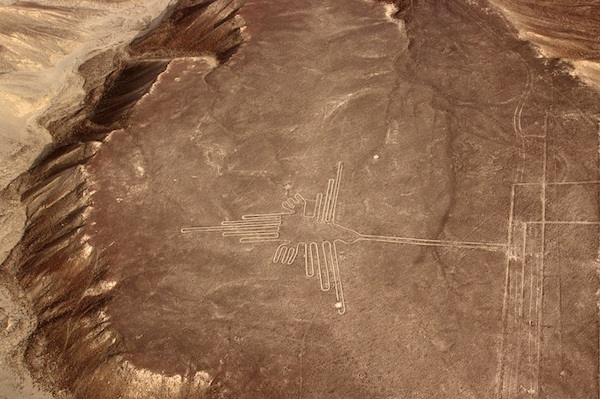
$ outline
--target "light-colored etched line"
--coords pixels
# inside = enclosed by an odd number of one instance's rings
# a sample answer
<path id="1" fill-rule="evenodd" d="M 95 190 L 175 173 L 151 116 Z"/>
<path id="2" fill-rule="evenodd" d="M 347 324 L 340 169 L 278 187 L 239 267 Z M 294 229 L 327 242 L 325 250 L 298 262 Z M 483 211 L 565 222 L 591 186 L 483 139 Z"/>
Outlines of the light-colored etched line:
<path id="1" fill-rule="evenodd" d="M 242 232 L 235 233 L 231 232 L 231 233 L 227 232 L 222 234 L 223 237 L 243 237 L 260 239 L 263 238 L 279 238 L 280 236 L 278 232 L 250 232 L 240 233 Z"/>
<path id="2" fill-rule="evenodd" d="M 514 312 L 512 312 L 512 316 L 513 320 L 509 334 L 512 334 L 513 340 L 518 342 L 519 328 L 518 322 L 516 318 L 517 303 L 518 291 L 517 293 L 519 283 L 513 270 L 513 279 L 511 279 L 510 287 L 509 302 L 512 300 L 513 302 Z M 513 362 L 513 366 L 508 371 L 508 398 L 511 399 L 513 390 L 516 386 L 517 371 Z M 513 348 L 516 346 L 513 341 Z"/>
<path id="3" fill-rule="evenodd" d="M 281 205 L 288 213 L 288 214 L 292 214 L 295 213 L 293 205 L 289 205 L 291 204 L 286 200 L 287 201 L 283 201 Z"/>
<path id="4" fill-rule="evenodd" d="M 341 180 L 342 176 L 343 166 L 342 162 L 339 162 L 338 165 L 335 184 L 333 201 L 333 205 L 331 208 L 331 222 L 335 223 L 337 211 L 337 206 L 340 188 L 341 184 Z"/>
<path id="5" fill-rule="evenodd" d="M 325 217 L 325 213 L 327 204 L 327 198 L 326 193 L 327 195 L 327 189 L 324 196 L 321 192 L 322 199 L 320 203 L 320 208 L 318 213 L 317 222 L 322 224 Z"/>
<path id="6" fill-rule="evenodd" d="M 319 277 L 320 287 L 322 291 L 328 291 L 329 289 L 324 283 L 319 252 L 319 248 L 316 242 L 311 242 L 309 246 L 309 252 L 311 260 L 314 269 L 315 262 L 317 266 L 317 272 Z"/>
<path id="7" fill-rule="evenodd" d="M 523 249 L 521 253 L 511 252 L 509 262 L 516 262 L 520 260 L 521 264 L 520 274 L 516 266 L 510 268 L 508 304 L 510 310 L 512 307 L 512 312 L 507 311 L 507 339 L 512 343 L 511 348 L 515 351 L 511 357 L 509 368 L 505 372 L 507 375 L 507 399 L 518 396 L 522 342 L 522 331 L 521 314 L 524 286 L 524 257 L 518 258 L 518 256 L 523 254 Z M 521 222 L 521 244 L 525 244 L 525 230 Z"/>
<path id="8" fill-rule="evenodd" d="M 587 185 L 600 184 L 600 180 L 592 180 L 588 181 L 571 181 L 551 182 L 547 182 L 546 184 L 547 186 L 562 185 Z M 543 184 L 540 182 L 523 182 L 519 183 L 515 183 L 516 186 L 540 186 Z"/>
<path id="9" fill-rule="evenodd" d="M 546 185 L 579 185 L 596 184 L 600 184 L 600 180 L 596 180 L 594 181 L 585 181 L 565 182 L 547 182 Z"/>
<path id="10" fill-rule="evenodd" d="M 525 301 L 524 294 L 525 296 L 525 278 L 526 274 L 525 272 L 527 237 L 527 227 L 528 229 L 527 223 L 522 223 L 522 242 L 521 265 L 521 277 L 520 298 L 520 302 L 518 315 L 521 319 L 524 314 L 523 306 Z"/>
<path id="11" fill-rule="evenodd" d="M 516 300 L 518 296 L 517 290 L 518 286 L 518 282 L 516 277 L 514 271 L 511 271 L 511 277 L 509 289 L 509 309 L 507 317 L 509 317 L 508 323 L 509 323 L 508 333 L 511 337 L 511 341 L 517 340 L 518 330 L 518 326 L 516 318 L 515 320 L 516 310 Z M 507 371 L 507 390 L 508 394 L 507 399 L 510 399 L 512 396 L 512 391 L 515 384 L 515 379 L 516 371 L 513 362 L 510 367 Z M 510 307 L 514 307 L 515 312 L 510 312 Z M 512 347 L 514 351 L 514 341 Z M 512 316 L 512 322 L 510 321 Z M 513 302 L 511 305 L 511 301 Z"/>
<path id="12" fill-rule="evenodd" d="M 285 247 L 282 247 L 281 254 L 279 261 L 280 263 L 284 263 L 287 261 L 288 251 L 289 253 L 289 249 L 287 246 L 283 246 Z"/>
<path id="13" fill-rule="evenodd" d="M 182 228 L 180 233 L 203 232 L 231 232 L 233 231 L 264 228 L 268 227 L 269 228 L 273 227 L 278 228 L 281 224 L 281 216 L 276 216 L 267 214 L 265 215 L 257 215 L 257 217 L 252 217 L 247 220 L 222 221 L 219 226 L 199 226 Z M 245 215 L 241 217 L 243 219 L 250 215 Z"/>
<path id="14" fill-rule="evenodd" d="M 286 216 L 290 214 L 288 213 L 271 213 L 269 214 L 247 214 L 242 216 L 241 219 L 244 220 L 269 220 L 273 219 L 277 220 L 281 220 L 281 216 Z"/>
<path id="15" fill-rule="evenodd" d="M 223 226 L 234 227 L 257 226 L 281 226 L 281 220 L 262 220 L 260 221 L 225 221 L 220 224 Z"/>
<path id="16" fill-rule="evenodd" d="M 285 244 L 280 244 L 275 251 L 273 259 L 273 263 L 278 263 L 287 250 L 285 246 Z"/>
<path id="17" fill-rule="evenodd" d="M 237 229 L 227 230 L 221 233 L 223 237 L 241 235 L 245 235 L 253 233 L 275 233 L 279 232 L 280 227 L 274 226 L 276 227 L 250 227 Z"/>
<path id="18" fill-rule="evenodd" d="M 303 247 L 303 252 L 305 267 L 305 273 L 306 277 L 310 277 L 309 278 L 314 276 L 314 264 L 310 258 L 309 260 L 308 248 L 308 244 L 305 242 L 301 242 L 298 244 L 298 248 L 297 253 L 300 255 L 301 251 L 300 247 Z"/>
<path id="19" fill-rule="evenodd" d="M 331 255 L 332 270 L 334 279 L 335 286 L 336 300 L 336 304 L 335 304 L 337 311 L 340 315 L 344 314 L 346 311 L 345 299 L 344 294 L 342 280 L 340 272 L 337 251 L 337 245 L 335 240 L 333 243 L 333 249 Z"/>
<path id="20" fill-rule="evenodd" d="M 329 274 L 331 272 L 333 278 L 334 288 L 336 292 L 336 297 L 338 288 L 337 286 L 337 282 L 333 265 L 333 247 L 330 241 L 323 241 L 322 243 L 323 255 L 325 260 L 327 273 Z"/>
<path id="21" fill-rule="evenodd" d="M 252 235 L 277 234 L 279 234 L 279 228 L 278 227 L 274 228 L 267 228 L 261 229 L 257 228 L 255 229 L 233 230 L 222 232 L 221 235 L 223 237 L 249 236 Z"/>
<path id="22" fill-rule="evenodd" d="M 293 247 L 291 247 L 288 249 L 287 256 L 283 262 L 281 263 L 286 263 L 286 264 L 290 265 L 295 261 L 297 254 L 297 248 Z"/>
<path id="23" fill-rule="evenodd" d="M 330 222 L 334 203 L 335 185 L 336 183 L 334 179 L 329 179 L 328 182 L 327 193 L 328 191 L 328 202 L 326 207 L 325 216 L 325 222 Z"/>
<path id="24" fill-rule="evenodd" d="M 519 182 L 517 183 L 513 183 L 513 186 L 520 186 L 518 187 L 527 186 L 541 186 L 541 183 L 537 182 Z"/>
<path id="25" fill-rule="evenodd" d="M 266 233 L 260 234 L 256 233 L 258 234 L 254 234 L 240 235 L 242 234 L 228 236 L 231 237 L 239 237 L 239 241 L 242 242 L 247 242 L 247 240 L 279 240 L 280 238 L 278 233 Z"/>
<path id="26" fill-rule="evenodd" d="M 322 211 L 322 205 L 323 197 L 322 193 L 318 193 L 316 199 L 315 208 L 315 212 L 314 212 L 317 222 L 320 220 Z"/>
<path id="27" fill-rule="evenodd" d="M 527 73 L 527 78 L 525 87 L 520 97 L 517 105 L 515 108 L 513 115 L 513 129 L 518 138 L 521 142 L 521 147 L 519 153 L 521 160 L 517 168 L 517 176 L 516 181 L 521 181 L 524 175 L 525 161 L 525 141 L 521 123 L 522 119 L 522 113 L 528 98 L 533 90 L 533 73 L 529 67 Z"/>
<path id="28" fill-rule="evenodd" d="M 522 321 L 523 315 L 524 293 L 525 276 L 526 242 L 526 234 L 527 228 L 526 223 L 521 223 L 522 237 L 522 246 L 523 246 L 521 254 L 521 273 L 519 282 L 515 281 L 515 286 L 519 285 L 519 288 L 515 287 L 515 291 L 517 298 L 515 302 L 515 330 L 517 341 L 516 366 L 513 370 L 513 383 L 509 385 L 509 389 L 512 387 L 514 396 L 519 396 L 519 387 L 523 385 L 519 383 L 522 357 L 523 341 L 523 326 Z M 509 390 L 509 399 L 512 396 Z"/>
<path id="29" fill-rule="evenodd" d="M 545 221 L 530 221 L 529 223 L 533 224 L 550 225 L 600 225 L 600 222 L 592 221 L 553 221 L 547 220 Z"/>
<path id="30" fill-rule="evenodd" d="M 221 237 L 247 237 L 268 238 L 279 238 L 280 234 L 279 235 L 279 230 L 252 230 L 250 231 L 241 231 L 225 232 L 221 233 Z"/>
<path id="31" fill-rule="evenodd" d="M 209 226 L 205 227 L 188 227 L 180 229 L 181 233 L 202 232 L 221 232 L 227 230 L 227 228 L 223 226 Z"/>
<path id="32" fill-rule="evenodd" d="M 531 347 L 533 335 L 532 331 L 533 325 L 533 314 L 534 292 L 534 277 L 533 262 L 530 261 L 529 264 L 530 281 L 529 294 L 529 302 L 528 325 L 528 362 L 530 370 L 533 376 L 532 350 Z"/>
<path id="33" fill-rule="evenodd" d="M 302 195 L 298 194 L 295 195 L 295 196 L 298 200 L 301 205 L 302 203 L 303 213 L 303 217 L 314 217 L 315 213 L 313 212 L 310 216 L 307 210 L 307 205 L 308 205 L 306 200 Z"/>
<path id="34" fill-rule="evenodd" d="M 448 247 L 453 247 L 488 250 L 495 251 L 506 251 L 506 244 L 501 243 L 487 242 L 455 241 L 450 241 L 427 239 L 404 237 L 370 235 L 368 235 L 357 233 L 360 237 L 356 241 L 372 241 L 423 246 Z"/>
<path id="35" fill-rule="evenodd" d="M 252 229 L 279 229 L 282 223 L 259 223 L 257 224 L 245 224 L 233 225 L 223 226 L 225 231 L 240 231 Z"/>
<path id="36" fill-rule="evenodd" d="M 334 180 L 333 179 L 329 179 L 326 191 L 325 198 L 321 215 L 321 219 L 317 221 L 321 223 L 325 223 L 327 220 L 328 215 L 331 204 L 333 193 Z"/>
<path id="37" fill-rule="evenodd" d="M 562 262 L 558 262 L 558 308 L 559 318 L 558 333 L 559 337 L 560 359 L 561 363 L 560 366 L 561 370 L 564 369 L 564 352 L 563 329 L 563 316 L 562 311 L 563 307 L 562 288 Z"/>
<path id="38" fill-rule="evenodd" d="M 515 184 L 511 185 L 511 192 L 507 237 L 507 245 L 505 267 L 505 278 L 503 302 L 502 313 L 502 336 L 498 374 L 498 384 L 496 390 L 496 397 L 500 399 L 504 396 L 504 383 L 506 363 L 506 354 L 508 342 L 508 303 L 510 287 L 510 259 L 511 257 L 510 250 L 512 243 L 512 232 L 514 212 Z"/>
<path id="39" fill-rule="evenodd" d="M 253 238 L 243 237 L 239 239 L 240 244 L 241 243 L 256 243 L 275 242 L 286 242 L 280 238 Z"/>
<path id="40" fill-rule="evenodd" d="M 295 196 L 287 199 L 287 200 L 283 202 L 286 203 L 290 208 L 295 209 L 297 205 L 299 205 L 303 199 L 301 195 L 297 194 Z"/>
<path id="41" fill-rule="evenodd" d="M 535 328 L 535 332 L 533 340 L 535 351 L 535 372 L 536 378 L 534 378 L 534 387 L 533 389 L 536 393 L 539 392 L 540 381 L 539 376 L 541 365 L 541 332 L 543 289 L 544 282 L 543 269 L 543 262 L 540 255 L 540 257 L 536 263 L 536 270 L 537 278 L 535 290 L 536 291 L 535 306 L 536 323 Z"/>
<path id="42" fill-rule="evenodd" d="M 223 234 L 230 233 L 235 233 L 239 232 L 242 233 L 256 231 L 262 232 L 267 231 L 275 231 L 273 232 L 279 231 L 280 228 L 279 225 L 260 225 L 258 226 L 242 226 L 229 229 L 225 230 Z"/>
<path id="43" fill-rule="evenodd" d="M 527 330 L 527 364 L 528 376 L 533 376 L 534 374 L 532 359 L 532 350 L 531 346 L 532 342 L 532 336 L 533 320 L 532 316 L 533 310 L 533 300 L 534 278 L 532 261 L 529 261 L 529 284 L 528 315 L 525 323 L 525 327 Z M 524 222 L 523 261 L 523 265 L 525 269 L 527 266 L 527 237 L 529 229 L 529 224 Z M 532 389 L 532 381 L 528 380 L 526 389 L 529 393 Z"/>
<path id="44" fill-rule="evenodd" d="M 281 225 L 275 224 L 273 225 L 268 225 L 246 226 L 241 226 L 231 227 L 227 229 L 223 229 L 223 234 L 228 233 L 245 233 L 255 231 L 263 232 L 266 231 L 270 231 L 272 232 L 279 231 Z"/>
<path id="45" fill-rule="evenodd" d="M 318 255 L 318 248 L 315 242 L 311 242 L 309 245 L 308 249 L 308 253 L 310 258 L 310 268 L 312 272 L 311 274 L 307 273 L 306 274 L 307 277 L 313 277 L 315 273 L 315 256 L 313 252 L 313 248 L 316 253 L 317 257 Z M 319 272 L 319 270 L 317 269 L 317 272 Z M 317 263 L 317 267 L 318 268 L 318 264 Z"/>
<path id="46" fill-rule="evenodd" d="M 242 236 L 238 239 L 240 243 L 262 242 L 285 242 L 277 236 L 273 235 L 256 235 L 252 236 Z"/>
<path id="47" fill-rule="evenodd" d="M 282 203 L 282 207 L 287 210 L 288 214 L 293 214 L 297 212 L 296 209 L 301 203 L 304 207 L 305 205 L 305 201 L 303 197 L 299 194 L 297 194 L 293 197 L 289 198 L 285 201 Z M 304 214 L 305 212 L 305 206 L 304 208 Z"/>
<path id="48" fill-rule="evenodd" d="M 328 291 L 331 289 L 331 285 L 329 267 L 327 259 L 327 255 L 325 251 L 325 245 L 323 241 L 321 244 L 321 248 L 323 252 L 323 261 L 321 264 L 320 258 L 318 255 L 318 248 L 317 251 L 317 263 L 319 274 L 321 289 L 324 291 Z M 322 265 L 325 267 L 323 269 Z M 315 245 L 316 247 L 316 242 Z"/>
<path id="49" fill-rule="evenodd" d="M 543 310 L 544 281 L 545 265 L 545 235 L 546 213 L 546 209 L 547 169 L 547 139 L 543 142 L 542 167 L 542 185 L 541 198 L 542 202 L 541 229 L 541 254 L 540 267 L 538 279 L 539 287 L 539 301 L 537 304 L 538 319 L 537 332 L 537 375 L 535 389 L 536 394 L 539 396 L 541 363 L 541 346 L 542 338 Z"/>

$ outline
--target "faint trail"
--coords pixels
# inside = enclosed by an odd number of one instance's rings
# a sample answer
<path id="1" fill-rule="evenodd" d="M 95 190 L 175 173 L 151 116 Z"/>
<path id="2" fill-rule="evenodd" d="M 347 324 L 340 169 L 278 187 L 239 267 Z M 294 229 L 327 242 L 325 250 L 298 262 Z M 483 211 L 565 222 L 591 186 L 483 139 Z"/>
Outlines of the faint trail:
<path id="1" fill-rule="evenodd" d="M 300 377 L 298 393 L 298 398 L 301 399 L 303 396 L 304 372 L 304 355 L 306 347 L 306 338 L 310 329 L 314 322 L 317 312 L 314 312 L 310 320 L 308 325 L 305 330 L 302 337 L 301 346 L 299 355 L 300 363 Z"/>
<path id="2" fill-rule="evenodd" d="M 533 73 L 527 64 L 527 78 L 525 87 L 519 98 L 518 104 L 515 108 L 513 116 L 513 130 L 521 143 L 521 147 L 519 152 L 520 162 L 516 172 L 515 182 L 519 182 L 523 180 L 526 150 L 525 149 L 525 135 L 522 128 L 521 122 L 523 110 L 528 98 L 533 90 Z"/>

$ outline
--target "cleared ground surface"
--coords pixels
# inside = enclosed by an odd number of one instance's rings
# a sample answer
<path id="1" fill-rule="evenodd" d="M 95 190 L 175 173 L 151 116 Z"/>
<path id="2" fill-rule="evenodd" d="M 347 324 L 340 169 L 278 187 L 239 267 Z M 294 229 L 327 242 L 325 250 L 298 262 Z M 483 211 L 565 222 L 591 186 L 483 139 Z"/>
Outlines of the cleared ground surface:
<path id="1" fill-rule="evenodd" d="M 125 358 L 136 367 L 171 376 L 201 377 L 214 397 L 251 398 L 430 398 L 434 397 L 581 398 L 598 396 L 598 335 L 596 261 L 598 250 L 598 97 L 541 60 L 523 43 L 515 40 L 502 21 L 481 6 L 453 2 L 414 6 L 406 31 L 386 18 L 381 6 L 360 1 L 247 2 L 241 12 L 251 39 L 224 65 L 214 69 L 203 59 L 173 60 L 148 95 L 135 108 L 129 128 L 111 134 L 89 166 L 94 188 L 91 243 L 102 252 L 109 266 L 108 280 L 116 284 L 107 313 L 125 348 Z"/>

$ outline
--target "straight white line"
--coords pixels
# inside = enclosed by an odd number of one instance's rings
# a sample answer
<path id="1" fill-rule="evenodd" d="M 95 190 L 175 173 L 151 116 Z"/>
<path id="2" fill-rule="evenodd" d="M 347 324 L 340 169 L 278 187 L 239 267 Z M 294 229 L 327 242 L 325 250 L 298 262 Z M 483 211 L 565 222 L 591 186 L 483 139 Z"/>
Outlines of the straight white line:
<path id="1" fill-rule="evenodd" d="M 600 180 L 596 180 L 594 181 L 586 181 L 566 182 L 547 182 L 546 185 L 577 185 L 596 184 L 600 184 Z"/>
<path id="2" fill-rule="evenodd" d="M 342 174 L 343 166 L 342 162 L 339 162 L 337 172 L 335 185 L 334 192 L 334 197 L 332 210 L 331 214 L 331 218 L 330 218 L 332 222 L 335 222 L 336 214 L 337 210 L 337 206 L 339 194 L 341 183 Z"/>
<path id="3" fill-rule="evenodd" d="M 345 297 L 344 295 L 342 281 L 339 268 L 339 264 L 337 254 L 337 246 L 334 240 L 333 247 L 333 263 L 334 277 L 337 277 L 337 282 L 336 287 L 337 288 L 339 284 L 339 296 L 338 294 L 338 290 L 336 289 L 336 298 L 338 302 L 341 306 L 337 310 L 340 315 L 344 314 L 346 312 Z"/>
<path id="4" fill-rule="evenodd" d="M 315 214 L 317 222 L 318 222 L 321 220 L 322 208 L 323 195 L 322 193 L 318 193 L 316 199 L 315 210 Z"/>
<path id="5" fill-rule="evenodd" d="M 181 233 L 198 232 L 219 232 L 229 230 L 229 228 L 224 226 L 210 226 L 206 227 L 189 227 L 180 229 Z"/>
<path id="6" fill-rule="evenodd" d="M 447 247 L 455 247 L 479 249 L 492 250 L 506 250 L 506 245 L 502 243 L 486 242 L 453 241 L 449 241 L 415 238 L 405 237 L 383 236 L 358 234 L 361 236 L 357 241 L 372 241 L 392 243 L 426 246 Z"/>
<path id="7" fill-rule="evenodd" d="M 514 213 L 515 184 L 511 185 L 511 191 L 509 215 L 507 234 L 507 241 L 506 262 L 505 280 L 502 313 L 502 340 L 501 344 L 499 368 L 498 373 L 499 379 L 496 394 L 496 398 L 502 398 L 504 391 L 504 384 L 507 343 L 508 325 L 508 301 L 510 286 L 510 248 L 512 244 L 512 229 Z"/>
<path id="8" fill-rule="evenodd" d="M 516 313 L 516 306 L 518 294 L 517 289 L 518 283 L 517 278 L 512 278 L 510 282 L 509 301 L 509 309 L 507 312 L 507 322 L 511 324 L 511 328 L 508 329 L 508 333 L 513 339 L 518 341 L 518 325 L 515 318 L 513 323 L 510 322 L 510 311 L 511 305 L 510 300 L 514 300 L 515 311 Z M 511 399 L 514 384 L 514 380 L 516 376 L 516 371 L 514 365 L 514 360 L 511 359 L 511 365 L 514 367 L 510 367 L 507 373 L 508 377 L 507 387 L 508 393 L 507 399 Z M 511 277 L 517 277 L 513 275 L 517 274 L 513 272 Z M 513 341 L 513 352 L 515 346 Z M 517 355 L 514 352 L 513 355 Z M 515 316 L 513 314 L 513 319 Z"/>
<path id="9" fill-rule="evenodd" d="M 239 231 L 239 232 L 255 230 L 279 230 L 280 224 L 262 224 L 258 225 L 250 225 L 234 226 L 224 229 L 224 231 L 229 232 L 234 232 Z"/>
<path id="10" fill-rule="evenodd" d="M 240 218 L 243 220 L 256 220 L 275 219 L 279 219 L 280 220 L 282 215 L 283 216 L 288 215 L 288 213 L 272 213 L 268 214 L 250 214 L 244 215 Z"/>
<path id="11" fill-rule="evenodd" d="M 254 243 L 273 242 L 286 242 L 286 241 L 279 238 L 253 238 L 243 237 L 239 239 L 239 242 L 244 243 Z"/>
<path id="12" fill-rule="evenodd" d="M 327 247 L 330 253 L 331 251 L 331 243 L 328 241 L 322 241 L 321 246 L 323 257 L 324 270 L 324 274 L 326 278 L 326 284 L 324 289 L 322 285 L 322 289 L 325 291 L 329 291 L 331 287 L 330 268 L 330 260 L 328 260 L 326 245 L 327 243 Z"/>
<path id="13" fill-rule="evenodd" d="M 222 226 L 241 227 L 248 226 L 252 226 L 275 225 L 281 225 L 281 219 L 266 219 L 264 220 L 256 220 L 252 221 L 248 220 L 240 221 L 225 221 L 221 223 Z"/>
<path id="14" fill-rule="evenodd" d="M 547 182 L 546 185 L 583 185 L 600 184 L 600 180 L 594 180 L 590 181 L 574 181 L 552 182 Z M 544 183 L 538 182 L 522 182 L 520 183 L 514 183 L 514 185 L 519 186 L 540 186 Z"/>
<path id="15" fill-rule="evenodd" d="M 534 374 L 532 368 L 533 366 L 531 356 L 532 327 L 533 299 L 533 290 L 534 282 L 533 267 L 532 262 L 529 262 L 529 277 L 530 281 L 529 288 L 529 305 L 527 322 L 528 340 L 528 366 L 530 373 Z M 524 262 L 527 262 L 527 247 L 525 244 L 524 255 Z M 529 227 L 526 223 L 526 235 Z M 531 385 L 528 386 L 531 388 Z"/>
<path id="16" fill-rule="evenodd" d="M 320 222 L 323 223 L 329 221 L 330 211 L 333 194 L 334 179 L 329 179 L 328 182 L 325 198 L 323 209 L 323 213 L 322 213 Z"/>
<path id="17" fill-rule="evenodd" d="M 600 225 L 600 222 L 592 221 L 551 221 L 548 220 L 544 221 L 529 221 L 528 223 L 532 224 L 551 225 L 583 225 Z"/>
<path id="18" fill-rule="evenodd" d="M 545 252 L 545 234 L 546 212 L 547 166 L 547 138 L 543 144 L 543 148 L 542 169 L 543 173 L 542 180 L 542 191 L 541 195 L 542 203 L 541 238 L 541 258 L 539 276 L 539 298 L 537 337 L 538 344 L 537 361 L 537 374 L 535 392 L 539 396 L 540 383 L 541 357 L 541 352 L 542 332 L 541 327 L 543 323 L 543 300 L 544 292 Z"/>
<path id="19" fill-rule="evenodd" d="M 523 310 L 524 299 L 525 277 L 525 264 L 526 256 L 527 234 L 527 224 L 522 222 L 522 232 L 523 236 L 522 247 L 523 245 L 522 252 L 522 258 L 521 281 L 521 292 L 519 316 L 522 318 L 524 313 Z"/>
<path id="20" fill-rule="evenodd" d="M 522 223 L 522 247 L 521 266 L 520 287 L 517 294 L 518 298 L 515 304 L 516 311 L 515 314 L 515 320 L 517 339 L 517 351 L 516 368 L 514 371 L 515 376 L 514 379 L 514 393 L 518 396 L 519 381 L 522 356 L 522 350 L 523 344 L 522 333 L 523 326 L 522 322 L 523 316 L 524 291 L 525 277 L 525 264 L 526 230 L 527 228 L 526 223 Z M 518 285 L 517 280 L 514 285 Z"/>
<path id="21" fill-rule="evenodd" d="M 256 231 L 238 232 L 226 232 L 222 233 L 222 237 L 257 237 L 262 238 L 260 237 L 271 238 L 279 238 L 279 233 L 276 231 L 266 231 L 254 230 Z"/>

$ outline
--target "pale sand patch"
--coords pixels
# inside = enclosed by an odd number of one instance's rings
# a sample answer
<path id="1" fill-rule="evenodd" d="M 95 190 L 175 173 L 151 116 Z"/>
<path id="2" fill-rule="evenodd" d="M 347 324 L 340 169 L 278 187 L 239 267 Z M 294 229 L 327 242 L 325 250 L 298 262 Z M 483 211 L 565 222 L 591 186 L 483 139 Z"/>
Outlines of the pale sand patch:
<path id="1" fill-rule="evenodd" d="M 172 0 L 120 1 L 51 1 L 42 0 L 23 6 L 12 0 L 0 0 L 0 70 L 5 73 L 0 74 L 0 136 L 0 190 L 4 189 L 0 196 L 0 262 L 4 261 L 13 247 L 21 237 L 25 220 L 24 210 L 16 193 L 6 187 L 15 178 L 26 171 L 52 141 L 51 135 L 39 121 L 42 116 L 47 120 L 54 120 L 73 113 L 81 107 L 84 99 L 83 80 L 76 72 L 82 64 L 101 52 L 127 44 L 141 31 L 152 27 L 152 22 L 164 12 Z M 36 327 L 36 319 L 8 271 L 4 269 L 0 274 L 0 398 L 20 398 L 43 399 L 52 398 L 51 394 L 36 387 L 22 362 L 25 341 Z"/>

